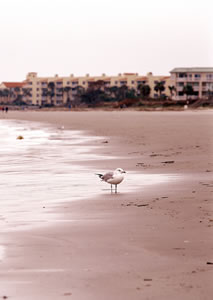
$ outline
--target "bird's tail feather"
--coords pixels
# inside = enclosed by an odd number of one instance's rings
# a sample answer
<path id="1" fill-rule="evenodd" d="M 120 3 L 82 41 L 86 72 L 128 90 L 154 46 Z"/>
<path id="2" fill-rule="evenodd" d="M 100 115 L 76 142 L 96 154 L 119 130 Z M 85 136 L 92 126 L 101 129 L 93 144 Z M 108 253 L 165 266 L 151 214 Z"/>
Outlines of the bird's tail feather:
<path id="1" fill-rule="evenodd" d="M 97 175 L 102 179 L 103 175 L 103 174 L 98 173 L 94 174 Z"/>

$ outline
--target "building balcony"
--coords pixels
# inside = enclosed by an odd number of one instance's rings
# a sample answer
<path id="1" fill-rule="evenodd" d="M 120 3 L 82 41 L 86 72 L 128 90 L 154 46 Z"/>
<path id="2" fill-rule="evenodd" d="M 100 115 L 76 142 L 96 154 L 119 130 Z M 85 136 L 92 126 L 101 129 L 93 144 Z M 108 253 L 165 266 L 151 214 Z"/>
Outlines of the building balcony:
<path id="1" fill-rule="evenodd" d="M 204 92 L 213 91 L 213 87 L 207 86 L 206 87 L 202 87 L 202 91 Z"/>
<path id="2" fill-rule="evenodd" d="M 179 92 L 182 92 L 184 87 L 185 86 L 179 86 L 175 89 Z M 192 86 L 192 87 L 195 92 L 199 92 L 200 88 L 199 90 L 199 86 Z"/>
<path id="3" fill-rule="evenodd" d="M 181 78 L 177 77 L 176 80 L 178 82 L 184 82 L 188 81 L 188 78 L 186 77 Z"/>
<path id="4" fill-rule="evenodd" d="M 176 78 L 176 81 L 179 82 L 198 82 L 203 80 L 200 78 L 186 77 L 182 77 L 184 78 Z"/>
<path id="5" fill-rule="evenodd" d="M 179 92 L 183 91 L 183 86 L 180 86 L 175 89 Z"/>
<path id="6" fill-rule="evenodd" d="M 193 86 L 193 90 L 199 92 L 200 88 L 199 90 L 199 86 Z"/>

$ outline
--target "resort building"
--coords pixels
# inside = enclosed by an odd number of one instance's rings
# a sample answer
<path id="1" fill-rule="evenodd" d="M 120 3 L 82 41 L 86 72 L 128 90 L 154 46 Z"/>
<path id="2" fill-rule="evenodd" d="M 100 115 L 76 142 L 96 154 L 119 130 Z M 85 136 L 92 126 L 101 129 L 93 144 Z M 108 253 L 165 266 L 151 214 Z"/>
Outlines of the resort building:
<path id="1" fill-rule="evenodd" d="M 213 95 L 213 68 L 175 68 L 170 72 L 172 76 L 154 76 L 150 71 L 146 76 L 142 76 L 137 73 L 127 73 L 119 74 L 116 76 L 107 76 L 105 73 L 100 76 L 91 76 L 88 74 L 76 77 L 72 74 L 66 77 L 60 77 L 57 75 L 50 77 L 38 77 L 37 72 L 32 72 L 28 73 L 26 79 L 22 82 L 2 82 L 0 85 L 0 103 L 15 103 L 19 104 L 23 101 L 29 105 L 45 105 L 52 104 L 58 106 L 62 106 L 70 104 L 75 100 L 80 90 L 82 92 L 92 85 L 92 84 L 101 83 L 102 89 L 106 90 L 111 87 L 120 87 L 125 86 L 138 92 L 138 87 L 142 84 L 150 86 L 150 98 L 158 98 L 160 93 L 155 90 L 156 83 L 161 82 L 165 89 L 161 93 L 162 98 L 171 98 L 174 100 L 199 99 L 205 99 Z M 186 87 L 190 88 L 186 93 Z"/>
<path id="2" fill-rule="evenodd" d="M 171 79 L 175 87 L 176 93 L 176 95 L 172 97 L 175 100 L 182 100 L 191 99 L 205 99 L 213 95 L 213 68 L 175 68 L 170 72 L 171 74 Z M 192 90 L 191 94 L 186 95 L 184 91 L 184 86 L 191 86 Z"/>
<path id="3" fill-rule="evenodd" d="M 95 76 L 91 77 L 87 74 L 81 77 L 76 77 L 72 74 L 68 77 L 59 77 L 57 74 L 53 77 L 38 77 L 36 72 L 30 72 L 27 76 L 25 82 L 25 87 L 31 93 L 30 100 L 31 104 L 37 105 L 52 104 L 60 106 L 68 103 L 68 101 L 72 102 L 79 88 L 83 89 L 87 89 L 90 84 L 95 82 L 100 81 L 104 82 L 104 87 L 107 88 L 115 86 L 120 87 L 124 85 L 131 89 L 131 88 L 136 90 L 140 84 L 146 84 L 150 86 L 151 90 L 150 97 L 156 98 L 160 95 L 154 90 L 157 80 L 163 82 L 165 89 L 162 93 L 162 96 L 170 97 L 170 92 L 169 87 L 172 83 L 170 76 L 154 76 L 151 72 L 146 75 L 148 76 L 141 76 L 136 73 L 129 73 L 119 74 L 116 76 L 107 76 L 105 73 L 100 76 Z"/>
<path id="4" fill-rule="evenodd" d="M 2 82 L 0 85 L 0 102 L 3 103 L 13 103 L 21 94 L 23 99 L 27 102 L 27 94 L 29 97 L 29 92 L 28 94 L 25 88 L 26 84 L 26 82 Z"/>

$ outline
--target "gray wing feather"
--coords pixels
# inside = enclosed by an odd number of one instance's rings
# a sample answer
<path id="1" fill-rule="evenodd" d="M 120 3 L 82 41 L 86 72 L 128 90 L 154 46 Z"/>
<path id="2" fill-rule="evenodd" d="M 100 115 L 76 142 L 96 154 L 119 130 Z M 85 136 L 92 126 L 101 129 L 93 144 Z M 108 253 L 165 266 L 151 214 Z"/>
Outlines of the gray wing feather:
<path id="1" fill-rule="evenodd" d="M 102 176 L 102 180 L 106 181 L 113 178 L 113 172 L 108 172 Z"/>

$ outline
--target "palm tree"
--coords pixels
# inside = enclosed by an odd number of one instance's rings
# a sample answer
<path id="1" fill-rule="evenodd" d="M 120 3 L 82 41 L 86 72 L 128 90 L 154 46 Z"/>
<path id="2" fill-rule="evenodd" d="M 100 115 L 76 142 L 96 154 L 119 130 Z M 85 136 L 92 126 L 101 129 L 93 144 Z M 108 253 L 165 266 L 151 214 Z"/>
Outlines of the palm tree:
<path id="1" fill-rule="evenodd" d="M 109 87 L 108 86 L 107 91 L 112 100 L 116 100 L 117 96 L 119 92 L 119 88 L 116 86 L 111 86 L 113 87 Z"/>
<path id="2" fill-rule="evenodd" d="M 119 87 L 118 94 L 118 100 L 124 100 L 125 99 L 127 95 L 128 89 L 127 85 L 121 85 L 123 86 Z"/>
<path id="3" fill-rule="evenodd" d="M 1 88 L 0 93 L 0 97 L 1 101 L 0 102 L 2 102 L 2 99 L 4 96 L 3 90 Z"/>
<path id="4" fill-rule="evenodd" d="M 15 96 L 15 94 L 13 90 L 11 89 L 4 89 L 5 98 L 6 96 L 9 102 L 12 102 L 14 100 Z"/>
<path id="5" fill-rule="evenodd" d="M 6 102 L 9 102 L 9 98 L 11 93 L 9 90 L 9 89 L 6 88 L 2 90 L 2 97 L 4 100 L 5 103 L 5 99 L 6 97 Z"/>
<path id="6" fill-rule="evenodd" d="M 30 99 L 29 101 L 28 97 L 31 97 L 31 92 L 29 88 L 24 88 L 22 89 L 23 93 L 23 96 L 26 97 L 26 102 L 29 103 L 30 103 Z"/>
<path id="7" fill-rule="evenodd" d="M 15 87 L 14 90 L 16 99 L 14 100 L 20 99 L 20 91 L 21 91 L 19 87 Z"/>
<path id="8" fill-rule="evenodd" d="M 82 100 L 82 99 L 86 93 L 86 92 L 85 88 L 79 85 L 75 88 L 74 101 L 74 105 L 78 106 Z"/>
<path id="9" fill-rule="evenodd" d="M 174 93 L 172 93 L 176 91 L 176 90 L 175 86 L 171 85 L 173 86 L 168 86 L 169 90 L 170 90 L 171 98 L 172 99 Z"/>
<path id="10" fill-rule="evenodd" d="M 188 97 L 194 94 L 194 91 L 192 85 L 188 84 L 184 85 L 182 93 L 186 95 L 186 99 L 188 102 Z"/>
<path id="11" fill-rule="evenodd" d="M 73 89 L 69 86 L 66 86 L 64 89 L 65 94 L 66 92 L 66 99 L 65 103 L 68 105 L 70 105 L 71 100 L 70 97 L 70 91 Z"/>
<path id="12" fill-rule="evenodd" d="M 161 99 L 161 95 L 164 90 L 165 90 L 165 85 L 164 87 L 165 82 L 163 81 L 156 81 L 155 84 L 154 90 L 159 93 L 159 96 Z"/>
<path id="13" fill-rule="evenodd" d="M 53 82 L 49 82 L 48 85 L 47 97 L 48 95 L 50 99 L 50 104 L 53 105 L 54 105 L 54 101 L 53 98 L 55 95 L 55 83 Z"/>
<path id="14" fill-rule="evenodd" d="M 146 84 L 139 84 L 138 87 L 138 89 L 140 93 L 141 98 L 148 98 L 150 94 L 151 90 L 150 86 Z"/>
<path id="15" fill-rule="evenodd" d="M 136 91 L 134 88 L 130 88 L 132 89 L 128 89 L 126 93 L 126 97 L 129 99 L 133 99 L 137 98 Z"/>

